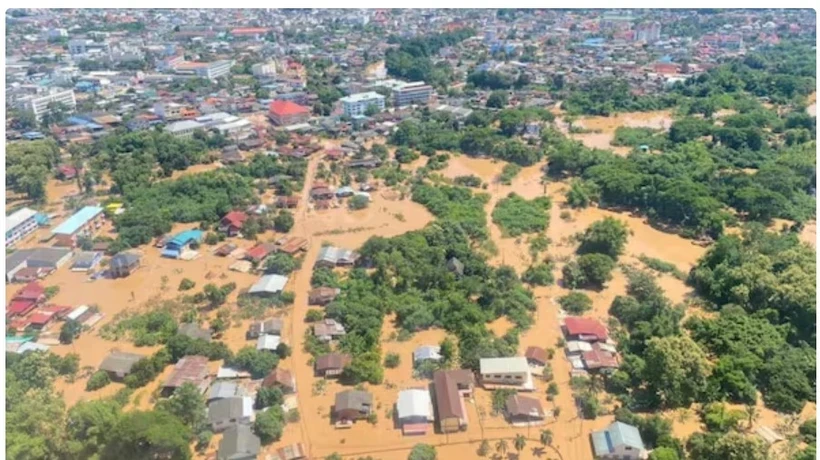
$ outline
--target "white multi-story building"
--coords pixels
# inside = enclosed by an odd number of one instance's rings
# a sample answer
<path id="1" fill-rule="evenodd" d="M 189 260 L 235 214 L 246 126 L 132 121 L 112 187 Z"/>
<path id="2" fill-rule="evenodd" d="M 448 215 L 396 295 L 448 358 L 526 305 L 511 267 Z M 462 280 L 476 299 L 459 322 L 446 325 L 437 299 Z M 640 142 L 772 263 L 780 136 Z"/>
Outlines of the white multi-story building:
<path id="1" fill-rule="evenodd" d="M 253 65 L 251 69 L 252 73 L 255 77 L 271 77 L 276 76 L 277 72 L 275 63 L 270 62 L 268 63 L 258 63 Z"/>
<path id="2" fill-rule="evenodd" d="M 364 115 L 368 108 L 369 107 L 374 106 L 380 111 L 385 108 L 385 97 L 378 93 L 373 91 L 369 92 L 353 94 L 341 99 L 345 116 L 351 116 Z"/>
<path id="3" fill-rule="evenodd" d="M 73 39 L 68 42 L 69 53 L 72 55 L 84 55 L 90 52 L 98 52 L 107 54 L 111 51 L 109 43 L 105 41 L 98 42 L 87 38 L 82 38 L 78 39 Z"/>
<path id="4" fill-rule="evenodd" d="M 42 95 L 29 96 L 21 99 L 19 104 L 23 110 L 28 110 L 32 112 L 37 120 L 40 121 L 44 115 L 50 111 L 49 105 L 53 103 L 59 103 L 65 106 L 69 112 L 73 112 L 76 108 L 76 102 L 74 90 L 63 90 L 61 91 L 56 91 Z"/>
<path id="5" fill-rule="evenodd" d="M 155 103 L 153 108 L 155 114 L 161 117 L 165 120 L 176 120 L 181 118 L 181 114 L 184 107 L 180 104 L 171 102 L 162 103 L 158 102 L 159 103 Z"/>
<path id="6" fill-rule="evenodd" d="M 428 103 L 433 92 L 433 88 L 422 81 L 405 84 L 399 88 L 394 89 L 393 94 L 395 101 L 395 106 L 399 107 L 414 104 L 424 104 Z"/>
<path id="7" fill-rule="evenodd" d="M 29 208 L 23 208 L 6 217 L 6 247 L 11 247 L 28 235 L 37 229 L 36 215 L 36 211 Z"/>
<path id="8" fill-rule="evenodd" d="M 66 37 L 68 37 L 68 33 L 67 29 L 63 28 L 53 28 L 48 30 L 48 38 L 51 39 L 56 39 Z"/>
<path id="9" fill-rule="evenodd" d="M 661 24 L 655 20 L 654 22 L 644 23 L 638 25 L 635 30 L 634 40 L 649 43 L 657 42 L 660 38 L 661 32 Z"/>
<path id="10" fill-rule="evenodd" d="M 197 69 L 196 72 L 200 77 L 207 78 L 213 80 L 230 73 L 231 68 L 233 65 L 233 61 L 229 60 L 223 60 L 206 63 L 207 65 Z"/>

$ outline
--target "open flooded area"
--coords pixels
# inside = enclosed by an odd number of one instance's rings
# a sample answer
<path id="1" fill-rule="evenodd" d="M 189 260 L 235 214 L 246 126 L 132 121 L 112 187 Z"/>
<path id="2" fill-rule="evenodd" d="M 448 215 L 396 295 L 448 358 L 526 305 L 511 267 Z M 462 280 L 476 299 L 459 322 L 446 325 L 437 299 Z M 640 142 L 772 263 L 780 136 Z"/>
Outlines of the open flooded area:
<path id="1" fill-rule="evenodd" d="M 6 454 L 10 460 L 64 459 L 145 460 L 805 460 L 816 457 L 816 89 L 816 12 L 808 9 L 564 9 L 278 8 L 261 9 L 47 8 L 10 7 L 6 12 Z"/>

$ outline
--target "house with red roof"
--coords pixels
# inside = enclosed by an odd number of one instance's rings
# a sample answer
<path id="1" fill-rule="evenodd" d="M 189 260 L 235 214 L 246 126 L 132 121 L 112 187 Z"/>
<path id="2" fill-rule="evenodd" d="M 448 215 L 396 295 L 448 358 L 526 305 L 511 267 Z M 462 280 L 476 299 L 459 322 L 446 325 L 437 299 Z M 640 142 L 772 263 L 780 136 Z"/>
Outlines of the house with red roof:
<path id="1" fill-rule="evenodd" d="M 274 244 L 264 243 L 260 243 L 248 250 L 245 255 L 245 259 L 251 261 L 255 263 L 259 263 L 265 259 L 268 255 L 272 253 L 276 250 L 276 246 Z"/>
<path id="2" fill-rule="evenodd" d="M 231 211 L 220 220 L 219 231 L 226 233 L 230 236 L 234 236 L 240 232 L 244 223 L 247 219 L 248 215 L 241 211 Z"/>
<path id="3" fill-rule="evenodd" d="M 592 372 L 611 373 L 618 369 L 619 365 L 617 354 L 603 349 L 598 343 L 594 343 L 591 351 L 587 351 L 582 354 L 582 359 L 586 369 Z"/>
<path id="4" fill-rule="evenodd" d="M 311 113 L 310 109 L 290 101 L 282 100 L 276 100 L 270 103 L 269 110 L 269 117 L 274 124 L 280 126 L 285 126 L 302 123 L 306 122 L 309 118 Z"/>
<path id="5" fill-rule="evenodd" d="M 566 336 L 567 340 L 576 340 L 588 342 L 602 342 L 608 340 L 608 335 L 606 327 L 598 321 L 594 319 L 582 317 L 569 316 L 565 318 L 563 329 Z"/>
<path id="6" fill-rule="evenodd" d="M 17 316 L 24 316 L 31 312 L 37 305 L 45 300 L 45 288 L 37 282 L 31 282 L 18 291 L 7 306 L 6 313 L 6 318 L 11 318 Z"/>
<path id="7" fill-rule="evenodd" d="M 27 318 L 31 327 L 37 329 L 42 329 L 46 327 L 52 320 L 55 316 L 54 312 L 46 311 L 37 311 Z"/>

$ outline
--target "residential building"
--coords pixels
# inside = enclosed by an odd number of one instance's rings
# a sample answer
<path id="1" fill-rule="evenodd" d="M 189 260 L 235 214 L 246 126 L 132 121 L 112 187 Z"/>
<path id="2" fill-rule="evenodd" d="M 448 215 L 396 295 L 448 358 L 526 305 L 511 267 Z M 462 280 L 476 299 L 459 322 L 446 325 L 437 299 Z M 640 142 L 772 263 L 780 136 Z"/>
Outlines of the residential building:
<path id="1" fill-rule="evenodd" d="M 276 76 L 276 64 L 271 62 L 267 63 L 261 63 L 253 64 L 251 68 L 252 74 L 256 77 L 272 77 Z"/>
<path id="2" fill-rule="evenodd" d="M 178 388 L 184 384 L 188 383 L 193 384 L 202 394 L 206 391 L 210 382 L 208 368 L 208 357 L 192 355 L 190 356 L 185 356 L 176 363 L 172 372 L 162 385 L 162 393 L 167 396 L 171 394 Z"/>
<path id="3" fill-rule="evenodd" d="M 344 327 L 334 319 L 327 318 L 313 325 L 314 334 L 320 341 L 329 342 L 340 337 L 345 335 L 346 331 Z"/>
<path id="4" fill-rule="evenodd" d="M 261 440 L 254 434 L 252 428 L 248 425 L 242 424 L 232 426 L 225 431 L 219 445 L 216 457 L 217 460 L 257 460 L 261 447 Z"/>
<path id="5" fill-rule="evenodd" d="M 594 455 L 596 459 L 619 460 L 642 460 L 648 458 L 648 452 L 643 442 L 638 429 L 634 426 L 616 421 L 604 430 L 596 431 L 591 434 Z"/>
<path id="6" fill-rule="evenodd" d="M 344 115 L 352 117 L 354 116 L 365 115 L 369 108 L 374 107 L 379 112 L 385 109 L 385 97 L 377 92 L 372 91 L 369 92 L 353 94 L 342 98 L 339 100 L 342 102 Z"/>
<path id="7" fill-rule="evenodd" d="M 358 390 L 346 390 L 336 394 L 332 414 L 337 423 L 348 424 L 360 419 L 367 418 L 373 409 L 373 397 L 369 392 Z"/>
<path id="8" fill-rule="evenodd" d="M 246 338 L 249 340 L 258 338 L 264 335 L 280 335 L 284 326 L 284 321 L 280 318 L 273 318 L 262 321 L 258 321 L 251 324 L 246 333 Z"/>
<path id="9" fill-rule="evenodd" d="M 101 53 L 108 54 L 111 50 L 109 43 L 106 41 L 95 41 L 91 39 L 82 38 L 69 40 L 68 47 L 69 52 L 72 56 L 89 54 L 90 53 Z"/>
<path id="10" fill-rule="evenodd" d="M 325 287 L 319 287 L 314 289 L 309 292 L 309 305 L 326 305 L 331 302 L 339 295 L 341 291 L 339 288 Z"/>
<path id="11" fill-rule="evenodd" d="M 232 60 L 221 60 L 210 62 L 178 62 L 173 65 L 173 69 L 176 73 L 181 74 L 195 75 L 199 77 L 214 80 L 226 75 L 230 74 L 230 70 L 234 63 Z"/>
<path id="12" fill-rule="evenodd" d="M 14 252 L 6 257 L 6 279 L 9 283 L 14 280 L 16 275 L 22 270 L 31 268 L 41 270 L 48 272 L 55 270 L 69 261 L 73 255 L 72 250 L 67 248 L 39 247 L 41 248 L 20 249 Z"/>
<path id="13" fill-rule="evenodd" d="M 415 349 L 413 353 L 414 364 L 418 364 L 425 361 L 441 361 L 440 346 L 424 345 Z"/>
<path id="14" fill-rule="evenodd" d="M 183 252 L 193 244 L 197 244 L 201 242 L 204 233 L 200 230 L 192 229 L 181 232 L 175 236 L 169 241 L 165 243 L 162 255 L 163 257 L 176 258 L 180 258 Z"/>
<path id="15" fill-rule="evenodd" d="M 90 237 L 94 235 L 102 225 L 105 219 L 104 211 L 102 207 L 94 206 L 86 206 L 63 222 L 52 231 L 52 235 L 56 238 L 56 245 L 67 247 L 73 247 L 77 246 L 79 237 Z"/>
<path id="16" fill-rule="evenodd" d="M 280 336 L 276 335 L 263 334 L 258 337 L 257 342 L 256 349 L 260 351 L 265 351 L 276 352 L 279 346 L 282 342 Z"/>
<path id="17" fill-rule="evenodd" d="M 112 257 L 109 263 L 109 272 L 112 277 L 117 278 L 130 276 L 131 273 L 139 267 L 141 258 L 137 253 L 122 252 L 124 253 L 119 253 Z"/>
<path id="18" fill-rule="evenodd" d="M 591 344 L 592 349 L 583 353 L 582 358 L 585 367 L 588 371 L 606 374 L 610 374 L 617 370 L 619 366 L 619 362 L 616 351 L 612 349 L 604 349 L 606 344 L 596 343 Z"/>
<path id="19" fill-rule="evenodd" d="M 83 251 L 76 256 L 71 266 L 71 271 L 83 272 L 87 272 L 94 269 L 98 265 L 102 258 L 102 252 L 92 251 Z"/>
<path id="20" fill-rule="evenodd" d="M 115 351 L 109 354 L 103 361 L 98 369 L 108 372 L 112 380 L 122 380 L 128 375 L 135 364 L 146 357 L 138 354 Z"/>
<path id="21" fill-rule="evenodd" d="M 263 380 L 262 385 L 264 387 L 276 387 L 281 389 L 283 393 L 287 394 L 296 392 L 296 385 L 295 378 L 292 373 L 288 370 L 277 367 Z"/>
<path id="22" fill-rule="evenodd" d="M 352 250 L 334 247 L 332 246 L 323 246 L 320 250 L 315 263 L 315 267 L 325 267 L 332 268 L 338 266 L 349 266 L 354 264 L 358 258 L 358 254 Z"/>
<path id="23" fill-rule="evenodd" d="M 158 102 L 154 104 L 153 110 L 156 115 L 167 121 L 171 121 L 181 119 L 185 106 L 177 103 L 169 102 Z"/>
<path id="24" fill-rule="evenodd" d="M 228 236 L 236 236 L 241 230 L 249 215 L 241 211 L 231 211 L 220 220 L 218 231 L 228 234 Z"/>
<path id="25" fill-rule="evenodd" d="M 207 402 L 210 403 L 217 400 L 229 398 L 237 396 L 239 392 L 239 387 L 236 382 L 219 380 L 212 385 L 208 394 Z M 217 374 L 217 378 L 222 378 L 221 372 Z"/>
<path id="26" fill-rule="evenodd" d="M 567 340 L 577 340 L 591 342 L 606 341 L 608 337 L 606 327 L 598 321 L 590 318 L 570 316 L 565 317 L 563 329 Z"/>
<path id="27" fill-rule="evenodd" d="M 464 276 L 464 265 L 459 259 L 455 257 L 451 257 L 447 262 L 446 266 L 449 271 L 455 274 L 459 277 Z"/>
<path id="28" fill-rule="evenodd" d="M 208 421 L 212 428 L 212 431 L 216 433 L 224 431 L 233 426 L 244 424 L 248 424 L 254 421 L 253 398 L 246 396 L 235 396 L 213 401 L 208 405 Z"/>
<path id="29" fill-rule="evenodd" d="M 249 288 L 248 294 L 262 296 L 270 296 L 282 292 L 288 281 L 288 277 L 275 274 L 263 275 L 256 283 Z"/>
<path id="30" fill-rule="evenodd" d="M 516 393 L 508 397 L 505 403 L 506 410 L 506 414 L 509 420 L 513 425 L 532 426 L 543 424 L 546 418 L 546 413 L 538 399 L 522 396 Z"/>
<path id="31" fill-rule="evenodd" d="M 193 339 L 198 340 L 210 341 L 212 337 L 210 336 L 212 335 L 210 330 L 202 327 L 195 323 L 181 323 L 177 331 L 178 334 L 187 336 Z"/>
<path id="32" fill-rule="evenodd" d="M 315 361 L 315 372 L 317 376 L 331 377 L 340 375 L 344 369 L 352 360 L 350 355 L 338 353 L 329 353 L 329 354 L 318 356 Z"/>
<path id="33" fill-rule="evenodd" d="M 656 21 L 643 23 L 637 25 L 635 29 L 634 40 L 637 41 L 641 41 L 647 43 L 654 43 L 660 39 L 661 31 L 661 24 Z"/>
<path id="34" fill-rule="evenodd" d="M 259 263 L 263 261 L 269 254 L 273 253 L 276 249 L 276 245 L 269 243 L 260 243 L 246 251 L 244 258 L 250 261 L 255 263 Z"/>
<path id="35" fill-rule="evenodd" d="M 68 113 L 73 113 L 76 109 L 76 102 L 74 90 L 70 89 L 68 90 L 54 90 L 43 95 L 37 95 L 25 97 L 19 100 L 18 104 L 24 110 L 28 110 L 32 112 L 39 123 L 45 114 L 50 113 L 52 109 L 51 104 L 62 104 L 66 109 Z"/>
<path id="36" fill-rule="evenodd" d="M 23 208 L 16 211 L 10 215 L 6 216 L 5 226 L 6 230 L 6 247 L 12 247 L 18 242 L 36 230 L 38 227 L 37 221 L 35 217 L 37 212 L 29 208 Z"/>
<path id="37" fill-rule="evenodd" d="M 541 347 L 531 346 L 527 348 L 525 353 L 525 357 L 530 365 L 540 366 L 544 366 L 548 362 L 548 358 L 546 350 Z"/>
<path id="38" fill-rule="evenodd" d="M 278 449 L 270 456 L 265 460 L 302 460 L 308 458 L 307 451 L 302 443 L 297 443 L 281 447 Z"/>
<path id="39" fill-rule="evenodd" d="M 31 282 L 16 293 L 7 306 L 6 311 L 6 318 L 9 319 L 16 316 L 25 316 L 46 299 L 45 292 L 45 288 L 37 282 Z"/>
<path id="40" fill-rule="evenodd" d="M 439 427 L 443 433 L 448 433 L 465 430 L 468 424 L 467 412 L 465 406 L 464 398 L 472 395 L 474 380 L 472 372 L 468 370 L 462 369 L 460 370 L 448 370 L 436 371 L 433 375 L 433 388 Z"/>
<path id="41" fill-rule="evenodd" d="M 278 126 L 288 126 L 307 122 L 310 117 L 311 112 L 309 108 L 300 105 L 290 101 L 282 100 L 275 100 L 269 104 L 269 117 L 274 124 Z"/>
<path id="42" fill-rule="evenodd" d="M 432 96 L 433 92 L 432 86 L 428 85 L 421 81 L 405 84 L 393 90 L 394 104 L 396 107 L 400 107 L 413 104 L 427 104 Z"/>
<path id="43" fill-rule="evenodd" d="M 170 124 L 165 127 L 164 131 L 176 137 L 187 138 L 192 137 L 194 132 L 199 129 L 205 129 L 205 127 L 199 122 L 195 120 L 182 120 L 177 122 Z"/>
<path id="44" fill-rule="evenodd" d="M 432 403 L 429 391 L 426 389 L 408 389 L 399 392 L 396 408 L 398 422 L 402 429 L 404 435 L 426 434 L 434 418 Z"/>
<path id="45" fill-rule="evenodd" d="M 480 371 L 481 383 L 485 388 L 510 387 L 521 390 L 532 391 L 534 388 L 529 365 L 525 357 L 504 357 L 500 358 L 482 358 L 480 361 Z"/>

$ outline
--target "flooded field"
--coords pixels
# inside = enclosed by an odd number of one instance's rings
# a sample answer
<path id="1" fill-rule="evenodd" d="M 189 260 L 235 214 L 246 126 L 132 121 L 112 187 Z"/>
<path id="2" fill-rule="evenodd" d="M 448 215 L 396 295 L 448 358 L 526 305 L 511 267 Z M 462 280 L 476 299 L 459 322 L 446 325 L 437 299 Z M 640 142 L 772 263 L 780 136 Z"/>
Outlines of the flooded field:
<path id="1" fill-rule="evenodd" d="M 584 133 L 570 133 L 570 127 L 565 117 L 556 118 L 556 123 L 560 130 L 570 137 L 582 142 L 587 148 L 609 149 L 623 156 L 631 151 L 630 147 L 615 146 L 611 145 L 616 129 L 621 126 L 638 128 L 643 127 L 661 130 L 668 130 L 673 121 L 672 112 L 668 110 L 662 111 L 627 113 L 614 114 L 608 117 L 596 116 L 586 116 L 580 117 L 572 123 L 573 126 L 591 131 Z"/>

